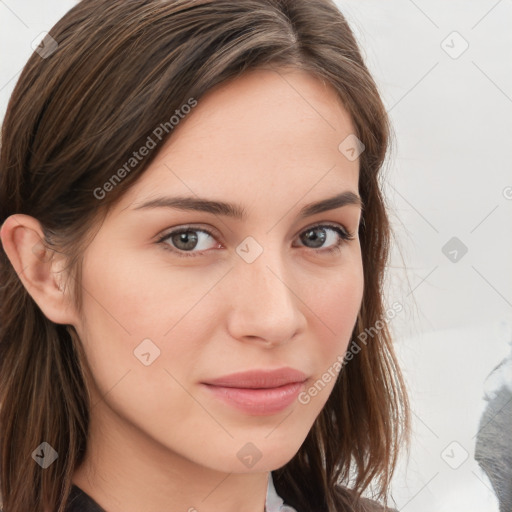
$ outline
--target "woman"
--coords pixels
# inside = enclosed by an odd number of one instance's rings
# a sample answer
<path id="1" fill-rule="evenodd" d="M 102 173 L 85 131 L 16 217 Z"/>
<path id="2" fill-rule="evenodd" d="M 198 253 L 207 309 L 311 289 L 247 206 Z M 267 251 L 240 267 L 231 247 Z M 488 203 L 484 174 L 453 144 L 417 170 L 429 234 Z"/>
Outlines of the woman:
<path id="1" fill-rule="evenodd" d="M 387 327 L 381 289 L 391 235 L 378 177 L 388 146 L 388 117 L 346 20 L 330 0 L 174 0 L 170 1 L 82 0 L 58 22 L 25 66 L 10 100 L 3 125 L 0 164 L 1 283 L 0 350 L 1 356 L 0 473 L 4 512 L 153 511 L 345 511 L 382 509 L 361 495 L 373 482 L 377 500 L 386 499 L 400 444 L 408 429 L 407 399 Z"/>

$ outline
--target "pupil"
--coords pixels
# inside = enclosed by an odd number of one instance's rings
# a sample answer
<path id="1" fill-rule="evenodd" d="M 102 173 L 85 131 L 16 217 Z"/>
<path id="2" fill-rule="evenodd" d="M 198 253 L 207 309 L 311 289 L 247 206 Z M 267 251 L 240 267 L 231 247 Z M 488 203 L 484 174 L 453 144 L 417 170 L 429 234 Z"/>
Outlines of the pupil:
<path id="1" fill-rule="evenodd" d="M 326 237 L 325 231 L 321 228 L 315 228 L 310 230 L 305 233 L 305 238 L 306 238 L 310 241 L 311 241 L 315 244 L 314 247 L 321 247 L 325 241 Z M 320 236 L 318 236 L 314 233 L 319 231 L 321 233 Z"/>
<path id="2" fill-rule="evenodd" d="M 195 235 L 193 231 L 185 231 L 187 232 L 183 232 L 176 235 L 178 237 L 178 247 L 184 249 L 193 249 L 197 242 L 197 235 Z M 183 243 L 186 247 L 179 247 L 179 246 L 179 245 Z"/>

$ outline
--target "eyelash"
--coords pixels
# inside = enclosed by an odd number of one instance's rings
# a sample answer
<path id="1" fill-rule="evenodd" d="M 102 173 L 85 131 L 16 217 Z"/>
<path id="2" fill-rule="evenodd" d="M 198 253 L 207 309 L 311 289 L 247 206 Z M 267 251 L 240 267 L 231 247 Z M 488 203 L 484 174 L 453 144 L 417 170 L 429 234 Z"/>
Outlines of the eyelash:
<path id="1" fill-rule="evenodd" d="M 327 224 L 318 224 L 307 228 L 299 234 L 319 228 L 328 228 L 334 230 L 338 234 L 340 238 L 338 243 L 331 247 L 317 249 L 311 248 L 311 250 L 324 254 L 333 254 L 341 252 L 341 247 L 347 242 L 355 239 L 355 235 L 339 225 Z M 162 245 L 165 250 L 168 250 L 180 257 L 193 257 L 200 256 L 208 251 L 199 251 L 193 252 L 180 250 L 173 247 L 169 244 L 165 242 L 173 236 L 191 231 L 195 231 L 202 232 L 215 239 L 215 236 L 207 230 L 200 228 L 196 228 L 192 226 L 183 227 L 166 234 L 158 239 L 157 243 Z"/>

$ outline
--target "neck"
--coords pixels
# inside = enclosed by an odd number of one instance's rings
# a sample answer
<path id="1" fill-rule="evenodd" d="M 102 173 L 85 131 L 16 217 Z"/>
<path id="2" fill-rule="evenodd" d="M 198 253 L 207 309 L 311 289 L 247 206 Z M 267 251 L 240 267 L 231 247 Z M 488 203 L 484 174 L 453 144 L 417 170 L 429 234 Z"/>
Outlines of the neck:
<path id="1" fill-rule="evenodd" d="M 150 512 L 219 512 L 264 512 L 269 473 L 265 471 L 256 473 L 241 473 L 223 472 L 202 466 L 183 457 L 150 438 L 135 426 L 122 421 L 111 411 L 101 411 L 103 418 L 101 430 L 94 420 L 95 415 L 91 418 L 86 455 L 83 462 L 75 471 L 72 481 L 108 512 L 139 512 L 143 510 Z M 99 401 L 96 408 L 109 409 L 105 402 Z"/>

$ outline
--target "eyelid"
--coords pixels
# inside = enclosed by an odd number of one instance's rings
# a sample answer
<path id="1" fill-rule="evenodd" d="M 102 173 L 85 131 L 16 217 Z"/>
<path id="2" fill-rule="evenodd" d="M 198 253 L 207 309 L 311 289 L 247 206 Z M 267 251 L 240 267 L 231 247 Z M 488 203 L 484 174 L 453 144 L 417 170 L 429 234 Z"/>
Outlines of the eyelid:
<path id="1" fill-rule="evenodd" d="M 300 234 L 309 229 L 312 229 L 317 227 L 321 227 L 340 228 L 348 235 L 352 236 L 355 234 L 349 230 L 343 223 L 330 221 L 318 221 L 304 227 L 298 232 L 296 236 Z"/>
<path id="2" fill-rule="evenodd" d="M 201 256 L 209 251 L 211 249 L 200 251 L 183 251 L 173 247 L 168 243 L 165 242 L 173 235 L 189 231 L 195 231 L 205 233 L 218 243 L 215 245 L 224 245 L 223 242 L 218 240 L 220 236 L 216 235 L 217 231 L 210 226 L 208 229 L 190 224 L 186 224 L 177 226 L 171 229 L 162 235 L 157 237 L 156 243 L 163 246 L 164 250 L 170 251 L 179 257 L 185 257 L 183 258 Z"/>
<path id="3" fill-rule="evenodd" d="M 210 250 L 196 251 L 182 251 L 171 246 L 164 242 L 173 235 L 188 231 L 196 231 L 205 233 L 222 245 L 225 245 L 217 239 L 221 238 L 216 229 L 210 226 L 207 229 L 193 224 L 184 224 L 169 229 L 163 234 L 157 237 L 156 244 L 164 244 L 164 249 L 169 250 L 181 257 L 189 257 L 200 256 Z M 340 242 L 331 247 L 315 249 L 304 246 L 304 248 L 317 253 L 327 253 L 331 250 L 338 248 L 345 243 L 355 239 L 358 231 L 358 227 L 355 231 L 350 231 L 344 224 L 327 221 L 323 222 L 319 221 L 304 227 L 294 236 L 294 239 L 301 234 L 313 228 L 329 228 L 337 232 L 340 237 Z"/>
<path id="4" fill-rule="evenodd" d="M 167 239 L 171 236 L 170 235 L 182 232 L 186 232 L 187 230 L 198 231 L 205 233 L 215 239 L 218 240 L 222 238 L 219 232 L 209 224 L 207 228 L 203 226 L 192 224 L 183 224 L 167 229 L 162 235 L 157 235 L 156 239 L 157 243 L 161 242 Z"/>

